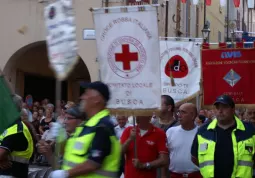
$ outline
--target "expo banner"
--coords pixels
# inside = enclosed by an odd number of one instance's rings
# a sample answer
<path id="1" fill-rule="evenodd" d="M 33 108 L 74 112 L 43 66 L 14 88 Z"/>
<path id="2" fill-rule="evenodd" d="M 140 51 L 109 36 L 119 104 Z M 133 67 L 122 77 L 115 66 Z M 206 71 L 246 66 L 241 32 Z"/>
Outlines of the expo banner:
<path id="1" fill-rule="evenodd" d="M 245 105 L 255 104 L 255 70 L 255 58 L 254 60 L 255 53 L 255 49 L 254 48 L 250 49 L 202 49 L 202 63 L 203 81 L 204 105 L 212 105 L 215 100 L 217 96 L 224 94 L 229 95 L 233 98 L 236 104 Z"/>

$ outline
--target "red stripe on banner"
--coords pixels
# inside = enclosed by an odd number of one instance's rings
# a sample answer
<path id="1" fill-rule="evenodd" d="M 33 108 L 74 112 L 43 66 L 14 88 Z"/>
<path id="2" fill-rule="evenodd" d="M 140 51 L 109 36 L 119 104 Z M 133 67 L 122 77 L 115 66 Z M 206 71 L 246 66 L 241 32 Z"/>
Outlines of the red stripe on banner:
<path id="1" fill-rule="evenodd" d="M 243 48 L 244 47 L 243 42 L 237 42 L 236 44 L 236 48 Z"/>
<path id="2" fill-rule="evenodd" d="M 224 41 L 223 43 L 219 43 L 219 48 L 227 48 L 227 45 Z"/>
<path id="3" fill-rule="evenodd" d="M 181 0 L 182 3 L 186 3 L 187 0 Z"/>
<path id="4" fill-rule="evenodd" d="M 204 105 L 212 105 L 217 97 L 223 94 L 231 96 L 234 100 L 236 104 L 242 104 L 240 105 L 249 104 L 255 104 L 255 81 L 255 69 L 255 60 L 250 56 L 255 56 L 255 48 L 246 49 L 240 48 L 242 49 L 217 49 L 203 50 L 201 55 L 202 59 L 203 91 L 204 97 Z"/>
<path id="5" fill-rule="evenodd" d="M 234 5 L 237 9 L 240 5 L 240 0 L 233 0 L 234 1 Z"/>
<path id="6" fill-rule="evenodd" d="M 211 1 L 213 0 L 206 0 L 206 5 L 209 6 L 211 5 Z"/>
<path id="7" fill-rule="evenodd" d="M 203 43 L 202 45 L 202 49 L 210 49 L 210 44 L 208 43 Z"/>

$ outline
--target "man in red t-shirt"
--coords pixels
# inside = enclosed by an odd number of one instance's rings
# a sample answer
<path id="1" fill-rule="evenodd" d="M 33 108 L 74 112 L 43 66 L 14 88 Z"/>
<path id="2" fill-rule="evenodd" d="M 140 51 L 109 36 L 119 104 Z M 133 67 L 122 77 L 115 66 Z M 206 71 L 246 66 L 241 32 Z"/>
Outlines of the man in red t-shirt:
<path id="1" fill-rule="evenodd" d="M 123 152 L 126 156 L 125 169 L 125 178 L 157 178 L 157 169 L 164 166 L 168 164 L 169 151 L 168 151 L 165 132 L 160 129 L 155 127 L 150 123 L 151 117 L 140 116 L 136 118 L 137 124 L 136 128 L 130 127 L 126 128 L 123 133 L 121 139 L 122 146 Z M 136 137 L 137 151 L 137 158 L 135 158 L 134 143 Z"/>

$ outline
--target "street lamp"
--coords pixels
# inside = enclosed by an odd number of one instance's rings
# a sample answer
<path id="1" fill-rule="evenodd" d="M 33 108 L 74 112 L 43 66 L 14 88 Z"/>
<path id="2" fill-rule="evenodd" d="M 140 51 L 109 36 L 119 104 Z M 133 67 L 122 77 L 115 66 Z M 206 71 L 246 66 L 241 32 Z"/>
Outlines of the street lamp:
<path id="1" fill-rule="evenodd" d="M 203 29 L 200 31 L 202 31 L 202 35 L 204 40 L 204 43 L 208 41 L 207 40 L 209 41 L 209 38 L 211 30 L 209 29 L 209 25 L 207 24 L 205 24 Z"/>

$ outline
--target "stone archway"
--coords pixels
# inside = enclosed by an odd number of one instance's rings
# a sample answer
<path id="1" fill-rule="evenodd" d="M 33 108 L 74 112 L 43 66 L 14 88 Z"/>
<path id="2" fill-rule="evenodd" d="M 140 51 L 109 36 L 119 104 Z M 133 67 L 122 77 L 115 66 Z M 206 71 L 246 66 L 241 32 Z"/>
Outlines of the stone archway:
<path id="1" fill-rule="evenodd" d="M 55 89 L 52 83 L 55 79 L 54 74 L 49 65 L 47 53 L 46 42 L 44 41 L 39 41 L 28 45 L 23 47 L 13 54 L 5 66 L 3 70 L 12 87 L 15 89 L 15 92 L 24 97 L 27 94 L 35 94 L 37 98 L 50 98 L 45 96 L 46 88 L 48 93 L 52 92 L 51 97 L 53 100 L 55 96 Z M 84 81 L 88 82 L 92 80 L 91 79 L 87 66 L 81 58 L 78 63 L 65 82 L 63 82 L 64 88 L 63 95 L 63 99 L 75 101 L 79 99 L 80 93 L 80 82 Z M 44 83 L 45 87 L 38 88 L 37 86 L 40 85 L 40 81 Z M 33 92 L 32 86 L 35 88 L 36 92 Z"/>

